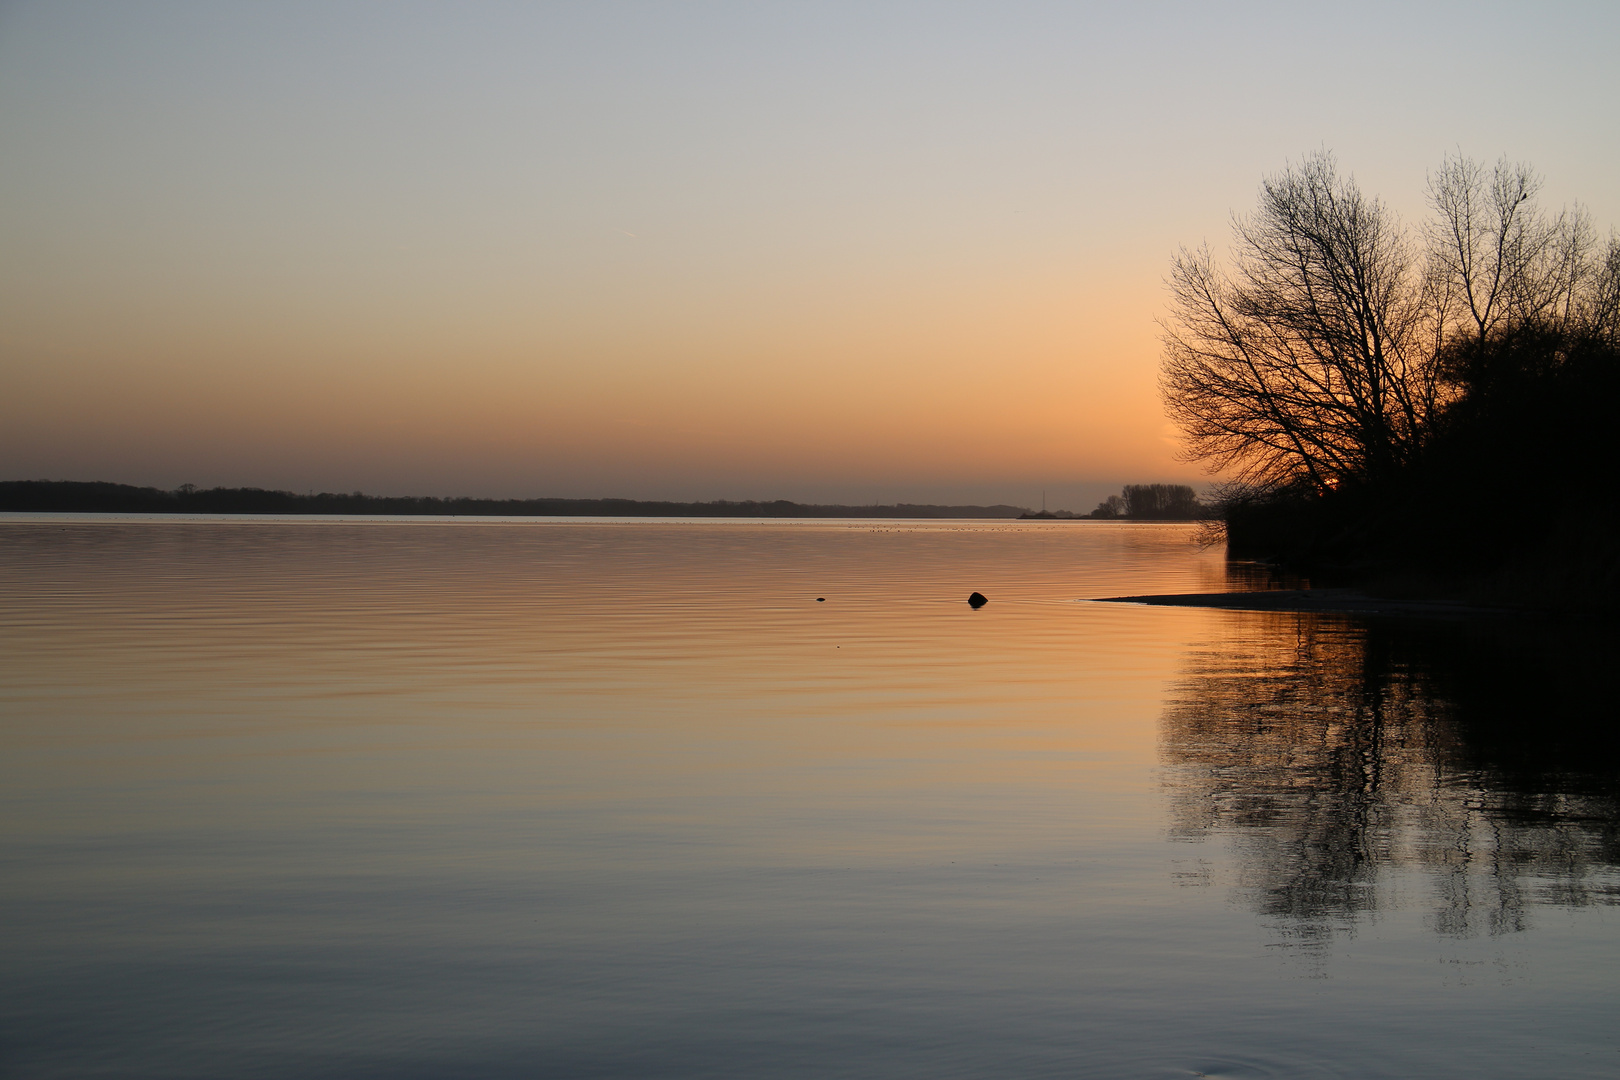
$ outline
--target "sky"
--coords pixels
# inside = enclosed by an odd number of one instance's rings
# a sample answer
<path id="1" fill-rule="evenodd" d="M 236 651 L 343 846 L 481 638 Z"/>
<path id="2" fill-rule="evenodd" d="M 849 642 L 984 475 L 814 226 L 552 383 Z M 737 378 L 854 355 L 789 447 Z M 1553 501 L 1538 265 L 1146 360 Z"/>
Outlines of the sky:
<path id="1" fill-rule="evenodd" d="M 1165 273 L 1178 246 L 1225 245 L 1232 213 L 1252 208 L 1261 178 L 1322 147 L 1412 225 L 1423 217 L 1425 176 L 1447 153 L 1531 162 L 1545 178 L 1545 205 L 1585 204 L 1603 233 L 1620 220 L 1619 4 L 795 3 L 84 3 L 0 3 L 0 477 L 414 494 L 1017 504 L 1086 510 L 1125 482 L 1208 482 L 1178 451 L 1156 391 Z"/>

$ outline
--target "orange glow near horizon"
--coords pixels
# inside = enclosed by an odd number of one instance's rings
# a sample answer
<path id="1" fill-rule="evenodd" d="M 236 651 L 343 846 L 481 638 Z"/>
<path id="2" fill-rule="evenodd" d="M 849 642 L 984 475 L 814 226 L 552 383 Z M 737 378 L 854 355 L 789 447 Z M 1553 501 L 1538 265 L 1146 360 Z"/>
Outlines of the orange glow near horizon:
<path id="1" fill-rule="evenodd" d="M 1198 476 L 1173 460 L 1154 390 L 1156 295 L 1136 295 L 1055 273 L 1047 281 L 959 277 L 921 284 L 863 283 L 856 296 L 839 297 L 837 271 L 825 268 L 820 289 L 754 290 L 741 311 L 696 296 L 683 304 L 675 277 L 657 305 L 627 301 L 622 311 L 540 312 L 510 296 L 487 296 L 452 319 L 425 297 L 395 296 L 392 312 L 322 323 L 313 300 L 302 311 L 238 310 L 226 316 L 232 296 L 143 321 L 136 310 L 163 311 L 163 295 L 132 298 L 126 320 L 74 324 L 66 312 L 13 330 L 10 348 L 50 356 L 4 418 L 3 452 L 23 476 L 51 474 L 47 460 L 29 461 L 32 445 L 84 469 L 76 478 L 136 479 L 101 465 L 125 453 L 150 463 L 171 482 L 287 484 L 293 475 L 339 490 L 456 494 L 839 499 L 921 500 L 911 491 L 1008 489 L 1004 498 L 1030 498 L 1032 484 Z"/>
<path id="2" fill-rule="evenodd" d="M 1514 17 L 1479 14 L 1473 30 L 1542 73 L 1480 91 L 1466 55 L 1435 60 L 1452 27 L 1403 10 L 1403 35 L 1344 29 L 1329 12 L 1276 21 L 1212 9 L 973 9 L 825 4 L 770 8 L 373 7 L 300 3 L 232 9 L 183 1 L 160 7 L 9 4 L 0 17 L 0 477 L 455 495 L 1014 503 L 1084 510 L 1124 482 L 1204 482 L 1179 460 L 1155 391 L 1163 276 L 1177 245 L 1220 240 L 1264 173 L 1321 144 L 1411 220 L 1421 217 L 1424 170 L 1450 151 L 1526 158 L 1549 176 L 1548 205 L 1580 199 L 1599 222 L 1620 219 L 1620 144 L 1598 138 L 1620 81 L 1602 46 L 1620 31 L 1620 14 L 1594 10 L 1578 40 Z M 1318 74 L 1375 48 L 1398 76 L 1352 94 Z"/>

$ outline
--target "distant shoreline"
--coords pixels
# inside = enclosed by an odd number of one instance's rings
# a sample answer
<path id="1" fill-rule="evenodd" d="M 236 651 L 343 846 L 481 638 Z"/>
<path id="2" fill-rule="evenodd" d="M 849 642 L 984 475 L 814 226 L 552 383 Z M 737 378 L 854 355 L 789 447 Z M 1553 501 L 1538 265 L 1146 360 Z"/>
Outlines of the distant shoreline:
<path id="1" fill-rule="evenodd" d="M 556 498 L 510 499 L 372 496 L 361 493 L 299 493 L 250 487 L 198 489 L 188 484 L 174 491 L 106 482 L 38 481 L 0 481 L 0 513 L 387 516 L 747 518 L 770 519 L 956 519 L 1090 521 L 1097 520 L 1184 521 L 1200 516 L 1184 507 L 1162 507 L 1152 499 L 1128 512 L 1126 501 L 1114 496 L 1092 514 L 1042 510 L 1010 505 L 879 504 L 863 505 L 797 503 L 789 500 L 697 501 Z M 1140 485 L 1137 490 L 1151 493 L 1166 485 Z"/>
<path id="2" fill-rule="evenodd" d="M 386 516 L 826 518 L 865 519 L 1017 519 L 1031 510 L 1014 506 L 907 504 L 855 506 L 835 504 L 802 504 L 786 500 L 687 502 L 622 499 L 498 499 L 374 496 L 362 494 L 298 493 L 252 488 L 182 489 L 173 491 L 102 482 L 40 481 L 0 481 L 0 512 L 23 513 L 174 514 Z"/>

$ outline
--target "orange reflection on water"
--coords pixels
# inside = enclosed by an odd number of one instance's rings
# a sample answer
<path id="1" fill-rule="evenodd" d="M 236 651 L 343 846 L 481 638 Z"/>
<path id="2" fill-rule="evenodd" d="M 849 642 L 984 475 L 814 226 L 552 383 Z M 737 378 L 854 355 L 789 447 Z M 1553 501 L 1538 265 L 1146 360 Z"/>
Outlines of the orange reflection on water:
<path id="1" fill-rule="evenodd" d="M 664 833 L 697 830 L 764 853 L 913 856 L 975 843 L 998 850 L 1026 845 L 992 810 L 1004 799 L 1059 798 L 1036 835 L 1123 817 L 1146 829 L 1158 813 L 1140 784 L 1153 762 L 1153 719 L 1186 614 L 1075 603 L 1130 588 L 1194 589 L 1220 579 L 1219 555 L 1189 545 L 1187 526 L 970 523 L 281 523 L 128 521 L 8 526 L 7 687 L 11 749 L 35 763 L 12 781 L 49 806 L 48 831 L 160 829 L 203 819 L 266 830 L 311 828 L 330 816 L 383 821 L 388 813 L 548 813 L 581 806 Z M 994 598 L 979 612 L 964 603 L 973 588 Z"/>

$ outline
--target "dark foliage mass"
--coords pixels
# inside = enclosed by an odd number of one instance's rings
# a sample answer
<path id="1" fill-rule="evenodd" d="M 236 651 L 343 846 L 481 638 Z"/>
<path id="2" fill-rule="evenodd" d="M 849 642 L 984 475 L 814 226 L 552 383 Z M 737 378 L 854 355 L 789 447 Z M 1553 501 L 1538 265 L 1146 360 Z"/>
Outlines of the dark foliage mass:
<path id="1" fill-rule="evenodd" d="M 1529 168 L 1504 162 L 1490 170 L 1464 159 L 1446 161 L 1430 180 L 1431 220 L 1415 240 L 1380 202 L 1366 197 L 1322 153 L 1264 183 L 1257 214 L 1236 220 L 1234 255 L 1225 269 L 1207 251 L 1183 252 L 1173 267 L 1161 384 L 1168 410 L 1186 435 L 1186 455 L 1234 478 L 1219 499 L 1231 552 L 1328 569 L 1446 575 L 1501 600 L 1576 606 L 1612 602 L 1619 588 L 1610 410 L 1620 377 L 1620 237 L 1600 243 L 1584 211 L 1543 212 L 1536 205 L 1537 178 Z"/>
<path id="2" fill-rule="evenodd" d="M 369 496 L 359 492 L 306 494 L 255 488 L 196 489 L 189 485 L 173 491 L 101 482 L 38 481 L 0 481 L 0 512 L 79 512 L 102 513 L 405 515 L 828 518 L 1017 518 L 1025 509 L 1011 506 L 956 506 L 907 504 L 862 506 L 801 504 L 785 500 L 766 502 L 753 501 L 675 502 L 620 499 L 494 499 Z"/>

